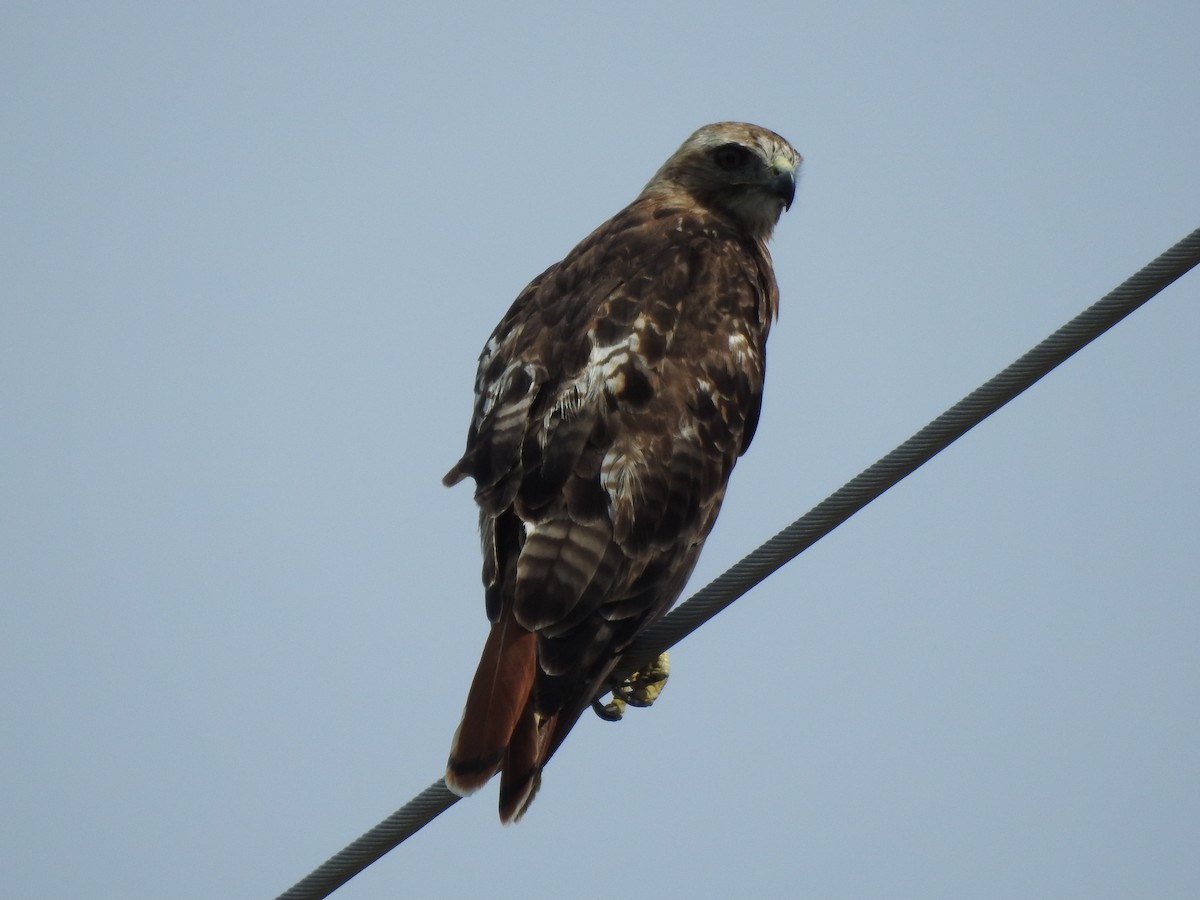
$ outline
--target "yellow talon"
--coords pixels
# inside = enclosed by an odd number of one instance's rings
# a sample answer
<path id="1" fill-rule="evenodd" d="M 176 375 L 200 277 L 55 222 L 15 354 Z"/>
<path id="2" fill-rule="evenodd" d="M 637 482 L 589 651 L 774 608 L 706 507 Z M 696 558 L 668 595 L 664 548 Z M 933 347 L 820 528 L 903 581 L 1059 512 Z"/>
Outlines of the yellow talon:
<path id="1" fill-rule="evenodd" d="M 655 661 L 645 668 L 632 674 L 626 681 L 611 688 L 612 700 L 606 704 L 601 704 L 598 700 L 593 702 L 593 708 L 600 717 L 608 721 L 619 721 L 623 716 L 627 705 L 643 708 L 652 705 L 661 693 L 669 677 L 669 655 L 665 651 Z"/>

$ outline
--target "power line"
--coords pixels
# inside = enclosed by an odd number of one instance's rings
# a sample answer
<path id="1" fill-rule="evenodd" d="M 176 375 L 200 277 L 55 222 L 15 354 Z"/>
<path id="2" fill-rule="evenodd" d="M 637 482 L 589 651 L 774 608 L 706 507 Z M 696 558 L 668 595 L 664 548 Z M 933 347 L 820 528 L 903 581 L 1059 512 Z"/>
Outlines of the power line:
<path id="1" fill-rule="evenodd" d="M 354 841 L 280 896 L 277 900 L 323 900 L 339 887 L 364 870 L 442 813 L 461 798 L 449 791 L 443 780 L 439 779 L 398 810 Z"/>
<path id="2" fill-rule="evenodd" d="M 637 638 L 626 651 L 616 675 L 624 678 L 688 635 L 909 474 L 1200 263 L 1200 233 L 1197 229 L 959 402 L 714 580 Z M 356 840 L 283 894 L 277 900 L 322 900 L 458 801 L 440 779 L 399 810 Z"/>

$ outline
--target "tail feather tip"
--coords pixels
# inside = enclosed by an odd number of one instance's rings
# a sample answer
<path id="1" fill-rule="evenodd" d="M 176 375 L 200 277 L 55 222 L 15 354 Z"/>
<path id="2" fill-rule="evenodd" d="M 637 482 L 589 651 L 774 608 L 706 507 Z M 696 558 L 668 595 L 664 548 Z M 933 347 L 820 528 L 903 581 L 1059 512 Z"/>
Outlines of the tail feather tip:
<path id="1" fill-rule="evenodd" d="M 466 797 L 474 793 L 484 786 L 493 776 L 495 770 L 481 770 L 477 768 L 461 765 L 452 760 L 448 765 L 444 777 L 445 785 L 450 791 L 460 797 Z"/>

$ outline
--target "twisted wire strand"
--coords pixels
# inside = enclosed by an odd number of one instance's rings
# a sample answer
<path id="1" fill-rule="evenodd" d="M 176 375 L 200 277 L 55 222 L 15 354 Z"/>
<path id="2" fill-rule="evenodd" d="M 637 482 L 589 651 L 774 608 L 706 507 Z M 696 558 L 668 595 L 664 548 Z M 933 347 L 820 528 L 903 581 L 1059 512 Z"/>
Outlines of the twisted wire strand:
<path id="1" fill-rule="evenodd" d="M 338 888 L 371 865 L 426 825 L 460 799 L 447 788 L 443 780 L 439 779 L 395 812 L 333 856 L 303 879 L 279 896 L 278 900 L 324 900 Z"/>
<path id="2" fill-rule="evenodd" d="M 623 679 L 674 645 L 1011 400 L 1200 263 L 1200 233 L 1197 229 L 959 402 L 726 571 L 640 635 L 626 651 L 616 675 Z M 378 825 L 357 839 L 284 893 L 277 900 L 322 900 L 460 800 L 440 779 Z"/>

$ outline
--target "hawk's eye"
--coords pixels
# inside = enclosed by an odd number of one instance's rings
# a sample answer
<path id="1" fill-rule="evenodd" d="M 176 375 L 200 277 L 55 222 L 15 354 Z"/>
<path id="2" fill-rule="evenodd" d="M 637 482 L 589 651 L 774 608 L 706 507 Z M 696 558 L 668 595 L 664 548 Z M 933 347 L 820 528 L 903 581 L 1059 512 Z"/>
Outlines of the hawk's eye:
<path id="1" fill-rule="evenodd" d="M 713 158 L 718 167 L 726 171 L 731 171 L 741 167 L 749 161 L 752 155 L 748 149 L 738 144 L 731 143 L 718 146 L 713 152 Z"/>

